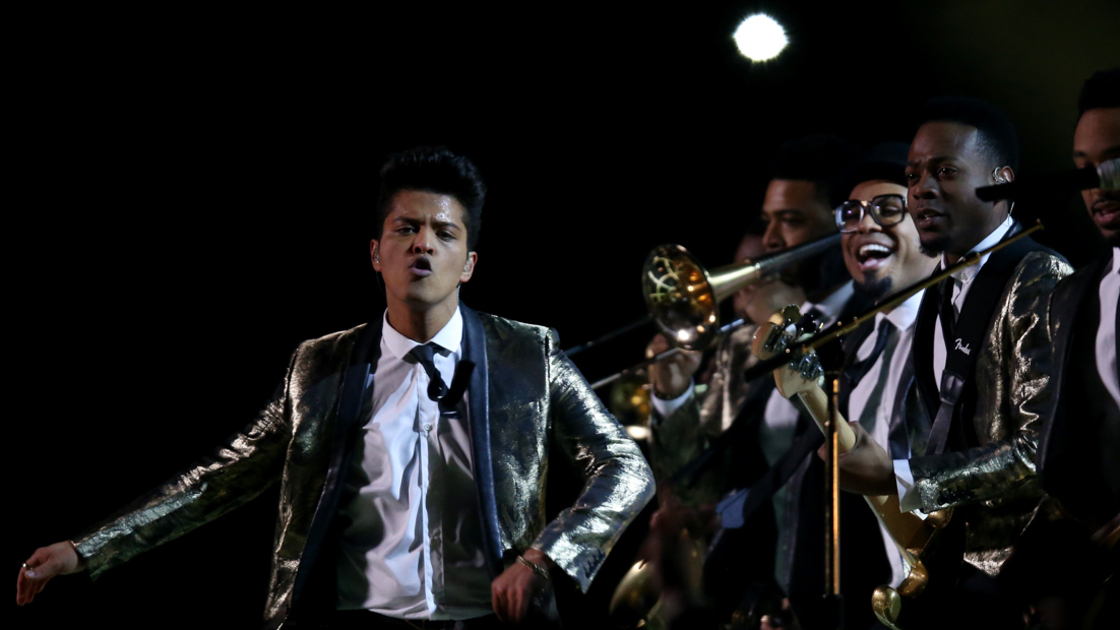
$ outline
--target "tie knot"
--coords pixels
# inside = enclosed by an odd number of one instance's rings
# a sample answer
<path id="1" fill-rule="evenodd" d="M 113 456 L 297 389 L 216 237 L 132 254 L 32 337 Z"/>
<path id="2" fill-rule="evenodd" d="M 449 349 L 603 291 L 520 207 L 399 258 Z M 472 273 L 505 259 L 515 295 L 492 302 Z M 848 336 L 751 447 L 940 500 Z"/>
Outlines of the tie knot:
<path id="1" fill-rule="evenodd" d="M 414 347 L 409 353 L 418 363 L 433 362 L 435 352 L 433 343 L 426 343 Z"/>

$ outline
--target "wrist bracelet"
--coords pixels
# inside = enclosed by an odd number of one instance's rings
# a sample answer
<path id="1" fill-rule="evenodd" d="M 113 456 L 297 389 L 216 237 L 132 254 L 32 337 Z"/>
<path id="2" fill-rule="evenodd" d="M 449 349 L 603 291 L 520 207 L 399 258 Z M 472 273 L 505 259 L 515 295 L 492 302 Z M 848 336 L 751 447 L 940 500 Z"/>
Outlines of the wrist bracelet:
<path id="1" fill-rule="evenodd" d="M 550 576 L 547 569 L 528 560 L 519 554 L 515 560 L 531 569 L 532 571 L 546 580 L 550 580 Z"/>

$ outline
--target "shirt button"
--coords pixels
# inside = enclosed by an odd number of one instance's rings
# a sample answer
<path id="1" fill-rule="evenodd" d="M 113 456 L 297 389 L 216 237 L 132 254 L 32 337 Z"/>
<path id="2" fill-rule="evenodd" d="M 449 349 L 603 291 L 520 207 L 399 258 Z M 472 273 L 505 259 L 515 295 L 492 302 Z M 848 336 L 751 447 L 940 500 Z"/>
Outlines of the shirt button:
<path id="1" fill-rule="evenodd" d="M 426 434 L 430 432 L 433 426 L 429 423 L 424 423 L 421 427 L 422 431 Z"/>

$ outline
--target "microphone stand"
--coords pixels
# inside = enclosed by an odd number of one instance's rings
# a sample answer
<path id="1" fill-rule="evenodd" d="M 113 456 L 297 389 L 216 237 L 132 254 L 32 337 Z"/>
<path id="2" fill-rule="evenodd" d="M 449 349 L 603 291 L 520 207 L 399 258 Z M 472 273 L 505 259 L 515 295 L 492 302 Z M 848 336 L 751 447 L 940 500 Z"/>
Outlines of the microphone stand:
<path id="1" fill-rule="evenodd" d="M 772 373 L 776 369 L 801 358 L 811 351 L 819 350 L 823 346 L 852 332 L 867 322 L 873 320 L 877 313 L 900 305 L 917 293 L 939 283 L 964 268 L 977 264 L 985 256 L 1001 249 L 1037 231 L 1044 229 L 1042 222 L 1038 221 L 1035 225 L 999 242 L 986 250 L 970 253 L 955 264 L 923 281 L 913 284 L 861 315 L 846 323 L 839 320 L 827 329 L 812 336 L 796 347 L 792 345 L 783 353 L 759 362 L 744 372 L 743 379 L 748 382 Z"/>
<path id="2" fill-rule="evenodd" d="M 844 625 L 844 600 L 840 588 L 840 495 L 838 461 L 839 450 L 838 427 L 840 420 L 838 406 L 839 382 L 843 361 L 843 353 L 837 341 L 823 346 L 818 353 L 825 371 L 828 413 L 827 431 L 825 441 L 825 480 L 823 496 L 825 521 L 824 528 L 824 573 L 825 579 L 823 601 L 827 627 L 842 630 Z"/>
<path id="3" fill-rule="evenodd" d="M 924 289 L 935 285 L 959 270 L 978 263 L 983 256 L 998 250 L 1043 228 L 1041 221 L 1034 226 L 1000 242 L 986 250 L 970 254 L 956 264 L 924 281 L 914 284 L 846 324 L 838 321 L 828 329 L 809 338 L 798 348 L 788 347 L 784 353 L 760 362 L 744 373 L 744 380 L 751 381 L 815 350 L 825 371 L 828 412 L 825 457 L 825 481 L 824 504 L 825 524 L 824 611 L 829 627 L 842 630 L 844 601 L 840 588 L 840 527 L 838 451 L 838 424 L 840 420 L 838 410 L 839 380 L 844 356 L 839 343 L 840 337 L 853 331 L 874 317 L 880 311 L 897 306 Z"/>

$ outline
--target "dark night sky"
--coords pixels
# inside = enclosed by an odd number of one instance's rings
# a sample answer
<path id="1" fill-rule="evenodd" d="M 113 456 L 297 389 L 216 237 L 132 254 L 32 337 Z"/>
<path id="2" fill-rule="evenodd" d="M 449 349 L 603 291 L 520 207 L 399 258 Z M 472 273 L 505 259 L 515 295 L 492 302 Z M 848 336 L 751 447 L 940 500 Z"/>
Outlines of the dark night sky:
<path id="1" fill-rule="evenodd" d="M 758 213 L 769 159 L 780 142 L 815 132 L 836 132 L 863 143 L 910 139 L 915 109 L 930 96 L 954 92 L 982 97 L 1005 109 L 1019 127 L 1024 152 L 1020 176 L 1068 169 L 1078 90 L 1093 70 L 1120 63 L 1120 7 L 1115 2 L 1004 1 L 924 3 L 687 3 L 668 9 L 528 4 L 514 10 L 420 7 L 342 13 L 324 9 L 260 12 L 161 8 L 156 12 L 66 14 L 44 10 L 7 23 L 20 42 L 7 76 L 9 158 L 9 275 L 9 421 L 17 425 L 8 472 L 16 491 L 9 506 L 11 575 L 34 547 L 71 536 L 200 456 L 251 418 L 282 374 L 296 343 L 378 317 L 383 307 L 367 257 L 377 169 L 387 153 L 420 144 L 444 144 L 475 159 L 490 187 L 477 273 L 461 294 L 476 309 L 557 328 L 568 347 L 644 314 L 637 276 L 646 253 L 659 242 L 680 242 L 713 267 L 728 263 L 746 222 Z M 54 582 L 41 601 L 13 615 L 23 624 L 50 628 L 77 614 L 141 628 L 163 613 L 188 626 L 229 609 L 237 627 L 251 626 L 263 605 L 276 493 L 89 585 L 83 578 Z M 1073 195 L 1063 204 L 1021 204 L 1020 217 L 1048 224 L 1040 240 L 1083 264 L 1100 241 Z M 761 9 L 785 24 L 792 45 L 776 61 L 754 65 L 738 55 L 730 35 L 741 18 Z M 593 378 L 635 361 L 648 335 L 640 333 L 580 360 Z"/>

